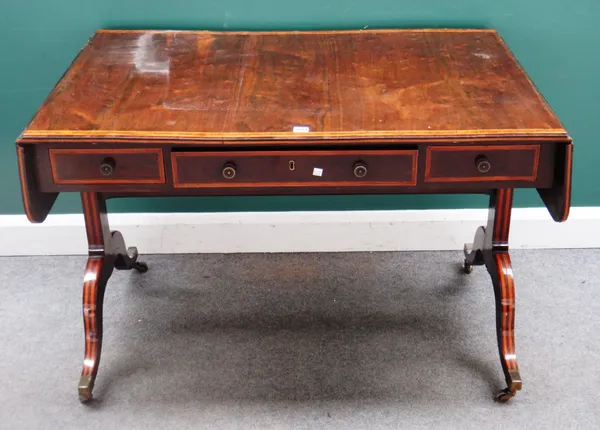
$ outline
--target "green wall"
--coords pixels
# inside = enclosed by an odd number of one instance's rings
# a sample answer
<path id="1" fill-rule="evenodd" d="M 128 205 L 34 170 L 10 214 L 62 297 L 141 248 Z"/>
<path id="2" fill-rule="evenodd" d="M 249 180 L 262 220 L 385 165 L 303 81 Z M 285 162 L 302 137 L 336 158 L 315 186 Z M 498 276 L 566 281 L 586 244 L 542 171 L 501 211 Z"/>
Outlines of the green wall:
<path id="1" fill-rule="evenodd" d="M 97 28 L 152 28 L 230 30 L 283 29 L 327 29 L 417 27 L 484 27 L 498 30 L 573 137 L 575 145 L 572 204 L 579 206 L 600 206 L 600 196 L 596 184 L 600 184 L 600 168 L 596 167 L 600 152 L 600 145 L 592 131 L 599 120 L 600 87 L 597 77 L 600 67 L 600 0 L 378 0 L 361 1 L 345 0 L 308 0 L 298 1 L 268 0 L 169 0 L 111 0 L 93 1 L 71 0 L 0 0 L 0 214 L 22 214 L 14 141 L 79 50 Z M 486 203 L 484 196 L 399 196 L 229 198 L 127 199 L 109 202 L 109 209 L 115 211 L 163 212 L 190 211 L 392 209 L 447 208 L 485 207 Z M 78 195 L 62 193 L 52 213 L 80 212 Z M 518 190 L 514 203 L 520 207 L 543 206 L 534 190 Z"/>

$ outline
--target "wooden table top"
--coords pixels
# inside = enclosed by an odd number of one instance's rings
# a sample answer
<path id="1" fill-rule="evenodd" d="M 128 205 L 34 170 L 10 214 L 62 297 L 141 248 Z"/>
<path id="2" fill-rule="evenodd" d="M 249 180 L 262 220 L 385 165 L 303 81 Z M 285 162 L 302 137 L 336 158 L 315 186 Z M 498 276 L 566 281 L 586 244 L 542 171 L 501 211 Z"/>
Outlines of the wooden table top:
<path id="1" fill-rule="evenodd" d="M 241 32 L 100 30 L 90 39 L 53 90 L 20 137 L 19 142 L 66 140 L 131 140 L 215 141 L 324 139 L 465 140 L 474 139 L 551 138 L 555 141 L 568 140 L 567 133 L 496 32 L 491 30 L 385 30 L 297 32 Z"/>

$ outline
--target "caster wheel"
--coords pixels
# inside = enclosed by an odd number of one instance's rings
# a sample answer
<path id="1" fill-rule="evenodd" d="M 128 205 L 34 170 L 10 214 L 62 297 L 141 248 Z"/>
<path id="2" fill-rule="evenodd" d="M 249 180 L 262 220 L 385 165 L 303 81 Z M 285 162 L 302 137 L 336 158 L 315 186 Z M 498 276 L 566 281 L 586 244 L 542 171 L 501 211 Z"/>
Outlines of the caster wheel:
<path id="1" fill-rule="evenodd" d="M 144 262 L 135 262 L 133 268 L 140 273 L 144 273 L 148 271 L 148 265 Z"/>
<path id="2" fill-rule="evenodd" d="M 514 397 L 515 393 L 508 390 L 509 389 L 505 389 L 496 394 L 495 400 L 499 403 L 505 403 L 513 397 Z"/>
<path id="3" fill-rule="evenodd" d="M 138 255 L 138 251 L 136 246 L 127 248 L 127 254 L 131 259 L 136 260 Z"/>
<path id="4" fill-rule="evenodd" d="M 79 401 L 83 404 L 88 404 L 92 401 L 93 397 L 91 396 L 85 396 L 79 395 Z"/>
<path id="5" fill-rule="evenodd" d="M 465 260 L 464 262 L 463 269 L 464 273 L 468 274 L 472 273 L 473 269 L 473 265 Z"/>

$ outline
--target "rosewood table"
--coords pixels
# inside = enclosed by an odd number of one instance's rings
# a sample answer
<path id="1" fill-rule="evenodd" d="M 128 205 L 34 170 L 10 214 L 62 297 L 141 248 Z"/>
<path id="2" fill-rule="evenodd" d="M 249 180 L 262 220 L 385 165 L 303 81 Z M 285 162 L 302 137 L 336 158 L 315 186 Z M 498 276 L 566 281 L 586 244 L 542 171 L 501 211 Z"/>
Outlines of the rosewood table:
<path id="1" fill-rule="evenodd" d="M 85 354 L 79 388 L 80 401 L 90 401 L 99 364 L 102 342 L 102 306 L 105 287 L 113 269 L 147 271 L 147 265 L 137 261 L 137 249 L 127 248 L 121 233 L 109 229 L 105 200 L 111 198 L 149 196 L 451 193 L 490 195 L 488 223 L 477 230 L 473 244 L 465 245 L 464 269 L 468 274 L 474 265 L 484 265 L 491 276 L 495 296 L 498 351 L 507 386 L 495 398 L 504 403 L 522 387 L 515 351 L 515 289 L 508 243 L 514 189 L 535 188 L 555 222 L 566 221 L 570 205 L 572 140 L 496 31 L 471 29 L 413 29 L 399 30 L 281 32 L 241 32 L 102 30 L 92 35 L 16 141 L 24 207 L 30 222 L 43 222 L 60 192 L 80 192 L 90 252 L 83 280 L 83 317 L 85 332 Z"/>

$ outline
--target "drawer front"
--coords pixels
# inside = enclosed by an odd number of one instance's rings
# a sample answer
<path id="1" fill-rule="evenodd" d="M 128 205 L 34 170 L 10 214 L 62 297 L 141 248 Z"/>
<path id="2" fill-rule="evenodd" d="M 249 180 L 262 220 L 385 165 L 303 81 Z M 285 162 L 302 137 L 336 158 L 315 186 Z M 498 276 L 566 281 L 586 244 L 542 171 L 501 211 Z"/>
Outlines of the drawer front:
<path id="1" fill-rule="evenodd" d="M 425 182 L 466 182 L 497 181 L 536 181 L 538 174 L 538 169 L 540 153 L 540 145 L 534 145 L 472 146 L 466 145 L 464 146 L 431 146 L 427 148 L 425 173 L 424 178 Z"/>
<path id="2" fill-rule="evenodd" d="M 162 149 L 148 149 L 50 149 L 49 151 L 53 180 L 55 184 L 79 184 L 83 185 L 94 184 L 165 184 L 165 176 Z"/>
<path id="3" fill-rule="evenodd" d="M 375 151 L 341 150 L 339 151 L 259 151 L 237 152 L 173 152 L 171 157 L 174 177 L 174 187 L 179 188 L 259 187 L 354 186 L 415 186 L 417 178 L 417 150 L 395 150 Z"/>

